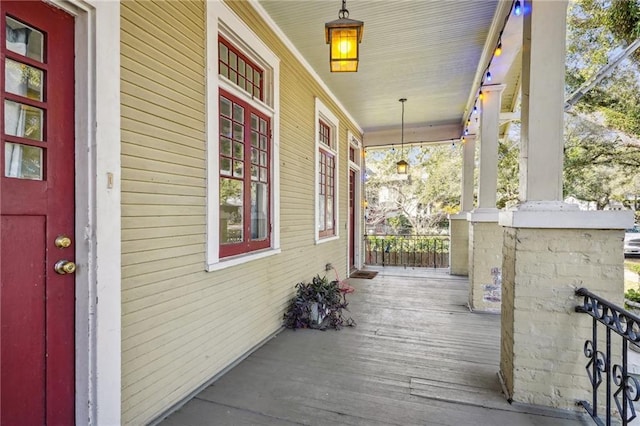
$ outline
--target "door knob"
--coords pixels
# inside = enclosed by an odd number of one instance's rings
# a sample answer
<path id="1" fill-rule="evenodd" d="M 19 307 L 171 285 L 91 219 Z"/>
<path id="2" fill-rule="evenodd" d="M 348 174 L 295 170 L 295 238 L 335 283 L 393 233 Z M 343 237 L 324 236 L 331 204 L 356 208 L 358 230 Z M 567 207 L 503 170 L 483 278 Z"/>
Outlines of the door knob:
<path id="1" fill-rule="evenodd" d="M 63 235 L 59 235 L 55 240 L 54 242 L 57 248 L 68 248 L 71 244 L 72 242 L 70 238 L 66 236 Z"/>
<path id="2" fill-rule="evenodd" d="M 65 260 L 59 260 L 54 266 L 55 271 L 59 274 L 70 274 L 74 273 L 76 269 L 76 265 L 74 262 Z"/>

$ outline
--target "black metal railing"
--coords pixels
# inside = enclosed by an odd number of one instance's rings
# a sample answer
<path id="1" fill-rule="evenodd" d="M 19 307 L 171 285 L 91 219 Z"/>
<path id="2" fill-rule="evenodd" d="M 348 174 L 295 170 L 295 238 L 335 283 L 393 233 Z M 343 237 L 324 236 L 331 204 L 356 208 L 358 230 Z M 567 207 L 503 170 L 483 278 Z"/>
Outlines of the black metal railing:
<path id="1" fill-rule="evenodd" d="M 365 264 L 370 265 L 423 267 L 444 268 L 449 267 L 449 237 L 438 235 L 365 235 Z"/>
<path id="2" fill-rule="evenodd" d="M 640 318 L 624 309 L 598 296 L 583 287 L 574 292 L 583 298 L 583 303 L 575 308 L 576 312 L 586 313 L 593 317 L 592 334 L 591 339 L 586 341 L 584 345 L 584 354 L 589 360 L 586 366 L 587 373 L 592 387 L 592 398 L 590 402 L 585 400 L 578 401 L 578 405 L 584 407 L 597 425 L 612 425 L 612 416 L 619 416 L 623 426 L 628 424 L 637 417 L 634 403 L 640 399 L 640 383 L 634 375 L 630 374 L 627 367 L 628 357 L 627 351 L 630 344 L 640 344 Z M 612 363 L 612 332 L 621 336 L 621 347 L 622 351 L 620 363 Z M 604 337 L 605 352 L 599 349 L 598 323 L 606 326 L 606 333 Z M 599 389 L 604 379 L 605 389 L 604 401 L 598 402 Z M 605 413 L 599 414 L 599 408 L 604 408 Z M 617 415 L 612 404 L 614 400 L 617 410 Z"/>

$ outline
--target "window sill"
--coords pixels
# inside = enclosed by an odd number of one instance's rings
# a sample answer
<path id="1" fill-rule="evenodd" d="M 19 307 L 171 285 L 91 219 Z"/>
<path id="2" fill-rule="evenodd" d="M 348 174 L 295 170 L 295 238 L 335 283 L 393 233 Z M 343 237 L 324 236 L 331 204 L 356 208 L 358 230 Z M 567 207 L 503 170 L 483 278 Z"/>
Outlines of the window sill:
<path id="1" fill-rule="evenodd" d="M 326 237 L 318 238 L 316 240 L 316 245 L 332 241 L 339 240 L 339 235 L 335 235 L 335 236 Z"/>
<path id="2" fill-rule="evenodd" d="M 267 257 L 281 253 L 281 249 L 266 249 L 261 251 L 248 254 L 244 254 L 235 256 L 228 258 L 222 259 L 214 263 L 210 263 L 206 265 L 206 271 L 211 272 L 220 270 L 239 265 L 263 258 Z"/>

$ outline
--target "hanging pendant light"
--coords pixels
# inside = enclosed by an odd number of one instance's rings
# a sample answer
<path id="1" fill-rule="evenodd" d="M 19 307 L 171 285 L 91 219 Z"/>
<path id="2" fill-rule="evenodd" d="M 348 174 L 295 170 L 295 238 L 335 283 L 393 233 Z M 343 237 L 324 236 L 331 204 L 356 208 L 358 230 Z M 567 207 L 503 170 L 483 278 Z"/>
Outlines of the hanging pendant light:
<path id="1" fill-rule="evenodd" d="M 403 141 L 404 143 L 404 104 L 407 100 L 406 98 L 402 98 L 398 100 L 402 103 L 402 111 L 401 134 L 401 156 L 404 156 Z M 409 164 L 403 159 L 402 159 L 396 163 L 397 173 L 401 175 L 407 175 L 408 171 Z"/>
<path id="2" fill-rule="evenodd" d="M 325 31 L 326 43 L 330 45 L 330 68 L 331 72 L 357 72 L 359 60 L 359 45 L 362 39 L 364 23 L 361 21 L 349 19 L 349 12 L 346 8 L 346 0 L 342 0 L 342 8 L 339 12 L 339 19 L 325 23 Z"/>

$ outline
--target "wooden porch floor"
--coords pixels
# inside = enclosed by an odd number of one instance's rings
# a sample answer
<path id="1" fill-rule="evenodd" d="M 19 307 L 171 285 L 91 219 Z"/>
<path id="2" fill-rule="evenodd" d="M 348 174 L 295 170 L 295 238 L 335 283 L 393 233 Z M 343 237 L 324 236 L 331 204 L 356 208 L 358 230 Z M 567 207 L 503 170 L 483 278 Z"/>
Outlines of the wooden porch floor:
<path id="1" fill-rule="evenodd" d="M 502 394 L 497 375 L 499 360 L 499 315 L 472 313 L 467 309 L 467 278 L 449 276 L 446 270 L 390 268 L 373 268 L 381 272 L 373 279 L 350 279 L 357 291 L 348 298 L 351 315 L 358 326 L 337 331 L 285 330 L 162 422 L 163 426 L 240 425 L 501 425 L 508 426 L 533 425 L 590 425 L 591 421 L 578 414 L 508 404 Z"/>

